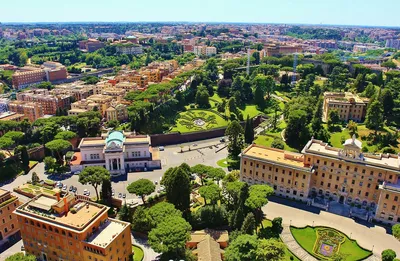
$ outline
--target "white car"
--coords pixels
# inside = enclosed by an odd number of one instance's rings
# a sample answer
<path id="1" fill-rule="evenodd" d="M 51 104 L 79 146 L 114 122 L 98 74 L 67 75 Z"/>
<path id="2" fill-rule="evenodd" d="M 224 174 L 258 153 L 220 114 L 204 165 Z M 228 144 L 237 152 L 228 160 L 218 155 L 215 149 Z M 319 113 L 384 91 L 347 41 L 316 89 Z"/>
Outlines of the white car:
<path id="1" fill-rule="evenodd" d="M 62 190 L 66 191 L 67 189 L 67 185 L 64 185 L 62 188 Z"/>

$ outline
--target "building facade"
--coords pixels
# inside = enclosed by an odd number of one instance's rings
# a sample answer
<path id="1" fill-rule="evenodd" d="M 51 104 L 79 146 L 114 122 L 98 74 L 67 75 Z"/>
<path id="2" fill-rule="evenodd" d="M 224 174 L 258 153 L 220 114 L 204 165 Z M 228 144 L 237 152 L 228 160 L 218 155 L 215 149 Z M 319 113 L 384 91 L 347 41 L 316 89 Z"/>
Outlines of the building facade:
<path id="1" fill-rule="evenodd" d="M 286 197 L 298 199 L 307 202 L 316 198 L 322 198 L 344 204 L 356 206 L 364 210 L 365 219 L 374 219 L 389 223 L 400 222 L 400 160 L 398 155 L 386 154 L 363 154 L 361 148 L 361 142 L 354 137 L 345 141 L 342 149 L 332 147 L 322 141 L 311 139 L 300 153 L 293 153 L 280 150 L 252 145 L 243 151 L 241 155 L 241 180 L 253 184 L 268 184 L 274 188 L 276 194 Z"/>
<path id="2" fill-rule="evenodd" d="M 349 92 L 324 92 L 323 113 L 323 121 L 327 122 L 329 117 L 329 112 L 332 110 L 337 110 L 341 121 L 347 121 L 352 120 L 356 122 L 360 122 L 364 121 L 366 114 L 368 102 L 368 98 L 362 99 L 357 95 Z"/>
<path id="3" fill-rule="evenodd" d="M 25 119 L 26 118 L 31 122 L 33 122 L 39 118 L 43 117 L 44 115 L 42 107 L 40 104 L 33 102 L 15 101 L 11 101 L 9 104 L 9 110 L 10 112 L 14 112 L 18 114 L 23 114 Z"/>
<path id="4" fill-rule="evenodd" d="M 10 192 L 2 189 L 0 189 L 0 220 L 3 220 L 0 224 L 0 245 L 2 245 L 8 241 L 13 239 L 19 231 L 19 226 L 17 220 L 17 218 L 13 212 L 20 204 L 18 197 L 13 196 Z"/>
<path id="5" fill-rule="evenodd" d="M 67 261 L 106 260 L 120 260 L 127 261 L 132 252 L 131 247 L 130 223 L 124 222 L 108 218 L 108 207 L 98 204 L 92 202 L 82 196 L 76 196 L 68 194 L 62 198 L 57 193 L 57 197 L 53 197 L 41 194 L 17 208 L 14 212 L 17 215 L 24 246 L 27 253 L 34 255 L 40 260 L 49 261 L 56 261 L 63 260 Z"/>
<path id="6" fill-rule="evenodd" d="M 126 133 L 118 131 L 112 131 L 97 138 L 83 138 L 79 145 L 81 161 L 79 165 L 74 167 L 74 172 L 87 166 L 101 166 L 109 170 L 112 176 L 118 176 L 137 169 L 157 169 L 161 168 L 161 163 L 157 150 L 151 147 L 149 136 L 141 135 L 136 135 L 133 133 Z"/>

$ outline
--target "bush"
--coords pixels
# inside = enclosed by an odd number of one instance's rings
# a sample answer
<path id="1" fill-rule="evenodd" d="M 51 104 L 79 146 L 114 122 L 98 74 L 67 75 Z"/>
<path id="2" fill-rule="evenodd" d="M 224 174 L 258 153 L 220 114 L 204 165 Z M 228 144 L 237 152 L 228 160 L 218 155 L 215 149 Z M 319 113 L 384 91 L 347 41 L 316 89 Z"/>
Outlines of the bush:
<path id="1" fill-rule="evenodd" d="M 192 214 L 191 213 L 191 218 L 190 222 L 192 226 L 195 230 L 207 228 L 215 228 L 227 225 L 228 223 L 228 215 L 227 211 L 224 206 L 204 206 Z"/>
<path id="2" fill-rule="evenodd" d="M 281 232 L 283 228 L 282 225 L 282 219 L 281 217 L 277 217 L 272 220 L 272 228 L 274 232 L 279 233 Z"/>
<path id="3" fill-rule="evenodd" d="M 77 212 L 77 209 L 75 208 L 71 208 L 70 211 L 73 215 L 74 214 Z"/>
<path id="4" fill-rule="evenodd" d="M 383 251 L 382 252 L 381 257 L 382 255 L 382 261 L 394 261 L 394 260 L 396 257 L 396 253 L 391 249 L 387 249 Z"/>
<path id="5" fill-rule="evenodd" d="M 383 147 L 382 153 L 396 154 L 394 153 L 396 153 L 395 149 L 394 149 L 390 147 L 385 147 L 384 149 Z"/>
<path id="6" fill-rule="evenodd" d="M 277 138 L 274 138 L 274 139 L 271 144 L 271 147 L 274 148 L 280 149 L 284 149 L 284 143 L 281 139 Z"/>

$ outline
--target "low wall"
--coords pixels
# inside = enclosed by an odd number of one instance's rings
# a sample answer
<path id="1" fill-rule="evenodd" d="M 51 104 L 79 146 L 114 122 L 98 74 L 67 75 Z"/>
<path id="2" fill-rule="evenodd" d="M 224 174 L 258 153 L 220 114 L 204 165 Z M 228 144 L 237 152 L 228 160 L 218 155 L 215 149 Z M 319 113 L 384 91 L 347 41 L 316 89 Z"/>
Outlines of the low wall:
<path id="1" fill-rule="evenodd" d="M 193 132 L 187 133 L 180 133 L 178 132 L 174 133 L 160 134 L 156 134 L 150 135 L 151 141 L 152 146 L 171 145 L 197 141 L 202 140 L 216 138 L 224 136 L 227 126 L 222 128 L 218 128 L 210 130 Z M 258 116 L 253 119 L 253 127 L 256 128 L 265 118 L 262 116 Z M 244 122 L 241 122 L 242 127 L 244 124 Z"/>
<path id="2" fill-rule="evenodd" d="M 41 145 L 41 146 L 27 150 L 29 157 L 30 160 L 41 161 L 44 159 L 45 155 L 45 149 L 43 145 Z"/>

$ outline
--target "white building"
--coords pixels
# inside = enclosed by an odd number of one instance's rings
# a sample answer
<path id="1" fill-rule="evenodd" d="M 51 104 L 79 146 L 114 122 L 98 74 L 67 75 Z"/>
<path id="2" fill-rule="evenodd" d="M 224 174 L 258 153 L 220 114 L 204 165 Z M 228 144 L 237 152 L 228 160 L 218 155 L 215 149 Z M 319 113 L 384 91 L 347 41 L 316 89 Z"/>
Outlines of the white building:
<path id="1" fill-rule="evenodd" d="M 193 51 L 194 54 L 198 56 L 204 55 L 207 56 L 211 56 L 216 55 L 217 51 L 216 47 L 198 46 L 194 46 Z"/>
<path id="2" fill-rule="evenodd" d="M 206 47 L 205 54 L 207 56 L 212 56 L 217 54 L 217 50 L 216 47 Z"/>
<path id="3" fill-rule="evenodd" d="M 137 44 L 128 43 L 126 44 L 117 44 L 116 47 L 117 52 L 121 54 L 128 54 L 133 55 L 142 54 L 143 52 L 143 48 L 142 46 Z"/>
<path id="4" fill-rule="evenodd" d="M 71 163 L 71 171 L 75 172 L 89 166 L 101 166 L 109 170 L 112 176 L 116 176 L 137 170 L 156 169 L 161 168 L 161 162 L 158 154 L 158 150 L 152 148 L 150 142 L 150 137 L 146 135 L 136 135 L 132 133 L 126 133 L 119 131 L 112 131 L 100 137 L 92 138 L 83 138 L 79 145 L 80 153 L 75 153 L 74 157 Z"/>

